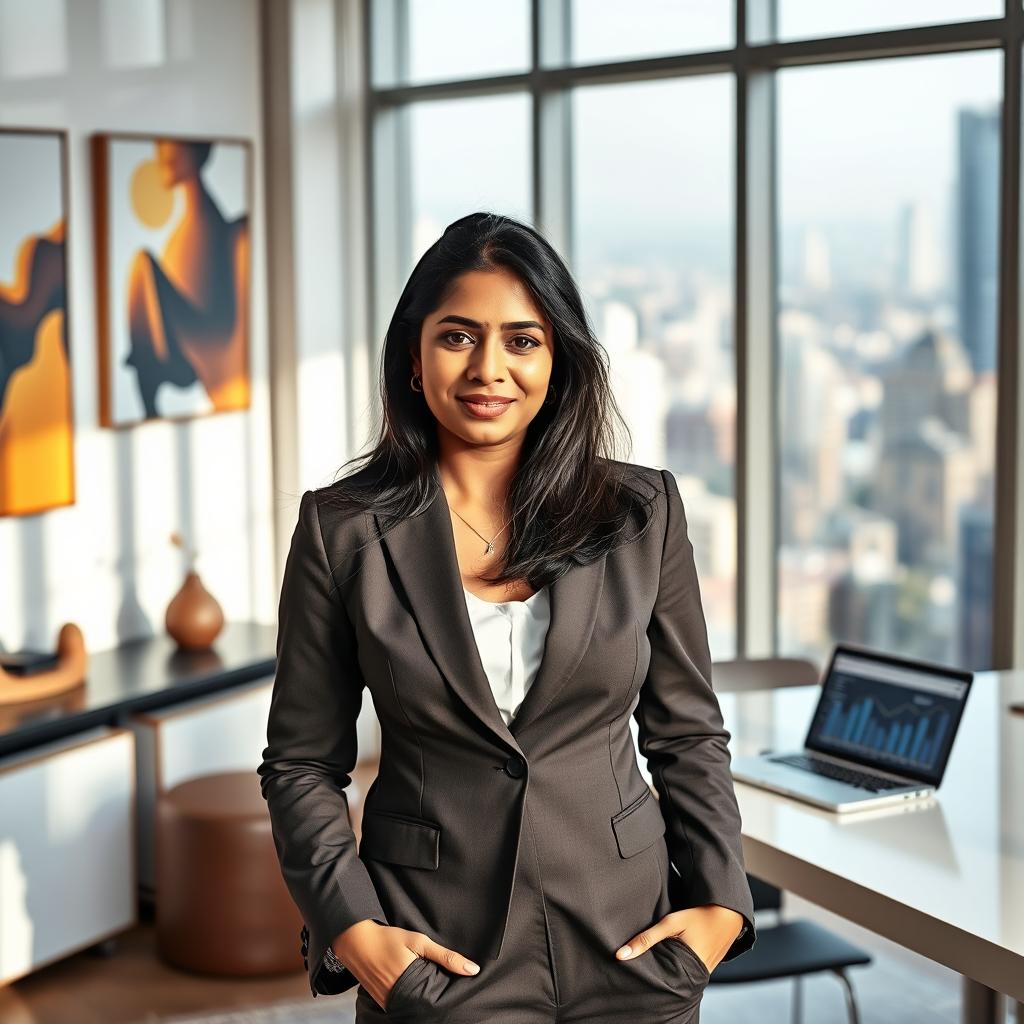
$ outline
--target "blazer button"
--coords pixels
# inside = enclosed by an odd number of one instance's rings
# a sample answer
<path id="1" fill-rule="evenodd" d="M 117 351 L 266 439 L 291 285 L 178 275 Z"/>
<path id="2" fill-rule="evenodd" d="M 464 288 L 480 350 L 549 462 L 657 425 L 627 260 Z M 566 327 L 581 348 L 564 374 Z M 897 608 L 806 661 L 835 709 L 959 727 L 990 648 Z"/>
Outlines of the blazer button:
<path id="1" fill-rule="evenodd" d="M 524 759 L 516 753 L 507 758 L 504 767 L 507 774 L 514 778 L 519 778 L 526 774 L 526 765 Z"/>

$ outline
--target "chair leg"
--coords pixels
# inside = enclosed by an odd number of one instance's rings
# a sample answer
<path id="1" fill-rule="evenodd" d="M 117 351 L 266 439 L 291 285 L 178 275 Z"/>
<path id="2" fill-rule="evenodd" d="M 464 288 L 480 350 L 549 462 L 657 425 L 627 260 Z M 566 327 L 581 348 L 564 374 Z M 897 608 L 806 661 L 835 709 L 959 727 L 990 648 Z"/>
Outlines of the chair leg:
<path id="1" fill-rule="evenodd" d="M 802 1024 L 802 1005 L 803 999 L 802 976 L 796 975 L 794 978 L 794 990 L 792 1002 L 792 1024 Z"/>
<path id="2" fill-rule="evenodd" d="M 842 984 L 847 1006 L 848 1016 L 850 1024 L 859 1024 L 859 1016 L 852 986 L 844 970 L 840 969 L 835 969 L 833 973 L 839 978 Z"/>

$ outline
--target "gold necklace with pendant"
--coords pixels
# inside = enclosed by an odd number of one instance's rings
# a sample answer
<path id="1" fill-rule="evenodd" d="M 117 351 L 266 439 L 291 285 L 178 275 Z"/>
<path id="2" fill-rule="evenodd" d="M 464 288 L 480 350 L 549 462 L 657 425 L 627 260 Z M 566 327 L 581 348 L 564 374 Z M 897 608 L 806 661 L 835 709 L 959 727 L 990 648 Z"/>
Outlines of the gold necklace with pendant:
<path id="1" fill-rule="evenodd" d="M 492 554 L 494 541 L 504 530 L 511 520 L 506 521 L 505 525 L 498 531 L 490 541 L 481 534 L 469 523 L 453 508 L 450 510 L 455 513 L 474 533 L 486 542 L 485 554 Z"/>

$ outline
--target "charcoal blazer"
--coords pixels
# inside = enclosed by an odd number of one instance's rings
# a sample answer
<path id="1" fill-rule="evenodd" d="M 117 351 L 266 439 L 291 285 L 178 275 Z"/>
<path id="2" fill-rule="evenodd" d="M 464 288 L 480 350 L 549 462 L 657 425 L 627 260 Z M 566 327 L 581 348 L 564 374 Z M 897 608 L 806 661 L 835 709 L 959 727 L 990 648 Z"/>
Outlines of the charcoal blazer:
<path id="1" fill-rule="evenodd" d="M 683 502 L 672 473 L 630 463 L 612 463 L 655 493 L 650 529 L 588 564 L 577 565 L 551 584 L 551 621 L 538 674 L 511 724 L 506 726 L 493 698 L 466 608 L 449 510 L 439 479 L 430 505 L 357 553 L 382 527 L 374 514 L 344 515 L 330 504 L 332 485 L 302 494 L 280 593 L 277 664 L 260 775 L 284 880 L 304 920 L 302 943 L 312 994 L 340 993 L 358 983 L 351 971 L 332 972 L 322 965 L 323 952 L 347 926 L 364 919 L 419 930 L 478 962 L 512 954 L 502 942 L 516 873 L 524 804 L 528 797 L 547 885 L 612 951 L 652 920 L 637 920 L 635 892 L 667 888 L 673 910 L 714 903 L 739 911 L 747 927 L 724 955 L 731 960 L 755 942 L 752 898 L 745 872 L 726 730 L 712 683 L 712 662 Z M 382 729 L 379 773 L 365 795 L 358 850 L 345 791 L 357 759 L 356 720 L 367 687 Z M 655 793 L 640 773 L 630 721 L 633 715 Z"/>

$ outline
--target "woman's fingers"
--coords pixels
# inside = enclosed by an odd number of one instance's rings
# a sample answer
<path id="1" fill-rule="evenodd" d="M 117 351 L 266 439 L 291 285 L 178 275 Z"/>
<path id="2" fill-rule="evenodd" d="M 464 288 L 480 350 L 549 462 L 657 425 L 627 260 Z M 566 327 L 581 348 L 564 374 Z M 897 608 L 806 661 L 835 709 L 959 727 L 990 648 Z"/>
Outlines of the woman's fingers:
<path id="1" fill-rule="evenodd" d="M 625 960 L 635 958 L 650 949 L 655 943 L 668 935 L 667 931 L 661 934 L 660 926 L 656 925 L 642 931 L 635 935 L 616 951 L 616 957 L 621 960 Z"/>
<path id="2" fill-rule="evenodd" d="M 420 951 L 421 955 L 438 963 L 447 969 L 454 972 L 473 976 L 479 972 L 479 966 L 461 954 L 425 936 L 425 941 L 423 947 Z"/>
<path id="3" fill-rule="evenodd" d="M 386 941 L 391 942 L 398 936 L 405 955 L 400 966 L 392 970 L 389 981 L 381 975 L 381 964 L 386 958 L 378 954 L 370 958 L 365 980 L 359 980 L 383 1010 L 386 1006 L 392 990 L 398 979 L 417 959 L 431 959 L 451 971 L 467 975 L 476 975 L 480 967 L 461 954 L 435 941 L 423 933 L 385 925 L 387 930 L 381 929 Z"/>
<path id="4" fill-rule="evenodd" d="M 686 931 L 688 910 L 671 912 L 656 923 L 636 934 L 616 951 L 616 957 L 621 960 L 631 959 L 645 952 L 658 942 L 669 937 L 680 937 Z"/>

